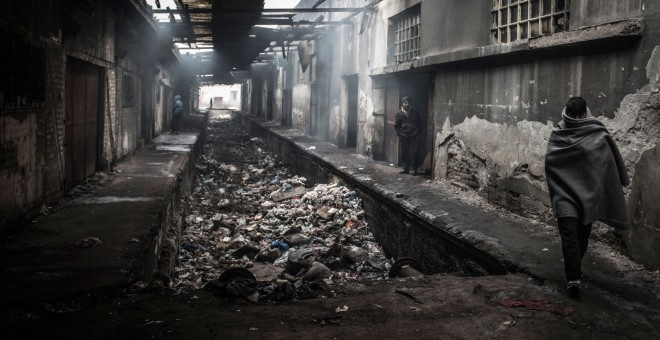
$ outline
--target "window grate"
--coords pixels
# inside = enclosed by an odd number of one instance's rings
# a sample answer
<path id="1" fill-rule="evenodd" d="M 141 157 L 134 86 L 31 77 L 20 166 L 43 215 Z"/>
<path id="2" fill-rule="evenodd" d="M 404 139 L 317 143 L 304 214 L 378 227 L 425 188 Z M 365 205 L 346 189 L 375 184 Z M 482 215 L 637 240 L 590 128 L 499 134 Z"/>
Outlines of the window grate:
<path id="1" fill-rule="evenodd" d="M 570 0 L 493 0 L 491 37 L 494 44 L 507 43 L 539 36 L 552 34 L 558 32 L 569 30 L 569 16 Z"/>
<path id="2" fill-rule="evenodd" d="M 407 12 L 402 16 L 395 19 L 395 59 L 397 63 L 409 61 L 420 55 L 420 21 L 421 15 L 419 6 L 416 6 L 412 12 Z"/>

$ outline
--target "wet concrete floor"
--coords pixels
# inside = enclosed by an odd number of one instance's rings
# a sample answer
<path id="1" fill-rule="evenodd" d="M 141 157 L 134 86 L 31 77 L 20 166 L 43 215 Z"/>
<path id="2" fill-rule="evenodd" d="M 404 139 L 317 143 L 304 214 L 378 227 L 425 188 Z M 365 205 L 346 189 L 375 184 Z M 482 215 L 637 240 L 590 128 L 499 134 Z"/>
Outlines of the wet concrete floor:
<path id="1" fill-rule="evenodd" d="M 249 338 L 288 339 L 295 337 L 306 339 L 343 339 L 366 338 L 403 339 L 527 338 L 532 339 L 581 338 L 658 338 L 657 296 L 645 302 L 636 297 L 634 289 L 658 285 L 655 276 L 628 262 L 602 260 L 610 248 L 603 242 L 593 242 L 594 252 L 588 260 L 592 263 L 606 263 L 604 267 L 592 265 L 587 273 L 585 292 L 580 300 L 569 299 L 564 292 L 559 275 L 531 275 L 527 273 L 477 277 L 465 277 L 459 274 L 442 274 L 425 276 L 420 278 L 350 281 L 331 287 L 321 296 L 314 299 L 251 303 L 241 299 L 227 299 L 207 290 L 175 291 L 166 288 L 133 286 L 114 293 L 85 293 L 61 298 L 6 305 L 0 308 L 0 333 L 6 338 L 173 338 L 194 339 Z M 373 182 L 379 172 L 389 179 L 388 174 L 397 170 L 385 164 L 370 162 L 361 165 L 317 144 L 322 152 L 340 157 L 346 164 L 366 173 Z M 530 274 L 561 268 L 557 263 L 544 268 L 544 261 L 536 258 L 536 249 L 521 249 L 530 252 L 530 259 L 517 259 L 519 265 L 530 261 Z M 399 186 L 389 190 L 405 193 L 406 181 L 416 181 L 429 186 L 428 191 L 437 191 L 422 179 L 401 178 Z M 555 235 L 532 230 L 534 238 L 548 240 Z M 457 200 L 454 196 L 465 194 L 446 192 L 447 200 Z M 513 239 L 500 241 L 506 244 L 515 243 Z M 619 263 L 625 263 L 631 268 L 620 268 Z M 415 202 L 415 196 L 406 198 Z M 453 214 L 453 209 L 443 208 Z M 518 244 L 522 248 L 530 245 Z"/>

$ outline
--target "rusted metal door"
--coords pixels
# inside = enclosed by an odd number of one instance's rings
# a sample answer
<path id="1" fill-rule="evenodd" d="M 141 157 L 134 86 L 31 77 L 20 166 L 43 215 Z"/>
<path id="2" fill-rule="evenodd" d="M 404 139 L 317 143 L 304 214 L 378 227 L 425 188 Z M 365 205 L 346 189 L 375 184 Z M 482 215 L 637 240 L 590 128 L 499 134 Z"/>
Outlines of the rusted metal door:
<path id="1" fill-rule="evenodd" d="M 398 154 L 399 150 L 398 143 L 398 138 L 394 129 L 395 117 L 399 109 L 399 89 L 398 82 L 393 80 L 389 81 L 388 80 L 387 89 L 385 111 L 385 127 L 384 131 L 385 157 L 387 162 L 398 164 Z"/>
<path id="2" fill-rule="evenodd" d="M 69 58 L 67 62 L 65 93 L 65 151 L 66 171 L 65 186 L 67 190 L 80 183 L 96 171 L 99 157 L 99 108 L 101 69 L 95 66 L 75 59 Z"/>

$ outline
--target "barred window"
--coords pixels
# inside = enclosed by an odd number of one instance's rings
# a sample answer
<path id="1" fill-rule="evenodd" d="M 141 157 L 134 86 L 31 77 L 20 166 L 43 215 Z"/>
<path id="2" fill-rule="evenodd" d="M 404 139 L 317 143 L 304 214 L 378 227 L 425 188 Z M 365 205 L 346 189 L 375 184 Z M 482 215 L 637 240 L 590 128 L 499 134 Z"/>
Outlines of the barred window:
<path id="1" fill-rule="evenodd" d="M 420 11 L 420 6 L 415 6 L 392 19 L 394 26 L 394 56 L 397 63 L 409 61 L 416 57 L 420 57 L 420 20 L 421 16 Z"/>
<path id="2" fill-rule="evenodd" d="M 549 35 L 556 32 L 567 31 L 569 28 L 569 16 L 570 0 L 493 0 L 491 37 L 493 43 L 507 43 L 538 36 L 545 35 Z"/>

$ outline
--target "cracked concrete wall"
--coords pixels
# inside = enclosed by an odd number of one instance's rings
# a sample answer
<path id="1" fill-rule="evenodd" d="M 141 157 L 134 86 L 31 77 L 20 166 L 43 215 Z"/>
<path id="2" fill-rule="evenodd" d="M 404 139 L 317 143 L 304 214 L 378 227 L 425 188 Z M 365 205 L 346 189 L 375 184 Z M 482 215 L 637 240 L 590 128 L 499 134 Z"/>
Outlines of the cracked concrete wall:
<path id="1" fill-rule="evenodd" d="M 546 220 L 552 218 L 543 165 L 547 139 L 568 98 L 575 95 L 585 97 L 594 115 L 605 122 L 619 144 L 633 179 L 633 186 L 627 190 L 631 214 L 637 226 L 625 238 L 632 256 L 639 260 L 646 256 L 650 265 L 660 268 L 660 257 L 650 249 L 660 236 L 656 209 L 651 202 L 651 188 L 657 192 L 654 168 L 657 163 L 657 88 L 658 52 L 653 52 L 660 43 L 660 3 L 641 0 L 571 0 L 570 28 L 582 30 L 500 45 L 492 45 L 490 34 L 492 2 L 474 0 L 456 1 L 384 0 L 378 4 L 376 12 L 354 17 L 352 25 L 331 30 L 317 53 L 329 75 L 326 110 L 329 116 L 329 141 L 341 146 L 346 140 L 348 95 L 343 77 L 358 75 L 358 153 L 378 157 L 384 153 L 384 119 L 387 79 L 407 76 L 419 72 L 427 73 L 434 79 L 433 102 L 429 110 L 434 122 L 434 164 L 432 172 L 436 180 L 449 179 L 475 190 L 492 202 L 519 214 Z M 422 3 L 422 56 L 418 62 L 388 65 L 388 33 L 389 19 L 407 8 Z M 294 86 L 294 127 L 309 133 L 310 84 L 297 75 Z M 338 0 L 323 2 L 322 7 L 342 7 L 363 6 L 362 2 Z M 326 19 L 336 21 L 347 14 L 330 14 Z M 628 24 L 637 30 L 633 35 L 622 27 Z M 315 1 L 305 0 L 303 6 L 312 5 Z"/>
<path id="2" fill-rule="evenodd" d="M 66 81 L 67 68 L 72 60 L 76 59 L 98 67 L 100 73 L 99 108 L 97 119 L 99 126 L 99 169 L 109 169 L 117 159 L 134 151 L 141 133 L 140 110 L 140 81 L 146 56 L 144 48 L 151 45 L 141 43 L 139 34 L 130 21 L 129 16 L 118 15 L 130 3 L 112 4 L 101 1 L 92 9 L 86 10 L 74 2 L 54 0 L 42 3 L 24 2 L 0 14 L 0 34 L 14 37 L 30 45 L 36 46 L 44 51 L 44 84 L 30 84 L 35 87 L 44 86 L 44 101 L 42 106 L 10 112 L 5 105 L 0 105 L 0 122 L 6 127 L 0 134 L 4 155 L 14 155 L 16 159 L 9 162 L 2 161 L 0 169 L 0 187 L 16 194 L 0 196 L 0 228 L 11 222 L 20 223 L 37 213 L 43 204 L 48 204 L 62 197 L 64 193 L 63 178 L 66 178 L 65 143 L 66 130 L 65 113 Z M 119 73 L 126 70 L 135 73 L 135 107 L 123 109 L 119 100 L 122 86 Z M 128 49 L 125 58 L 119 58 L 116 52 L 120 44 Z M 128 36 L 116 37 L 119 25 Z M 138 43 L 131 45 L 132 38 L 137 38 Z"/>
<path id="3" fill-rule="evenodd" d="M 292 127 L 308 134 L 310 133 L 309 123 L 308 119 L 309 115 L 310 91 L 309 86 L 303 84 L 299 84 L 293 87 L 293 93 Z"/>
<path id="4" fill-rule="evenodd" d="M 624 1 L 614 6 L 615 12 L 595 16 L 589 10 L 606 7 L 603 2 L 573 2 L 571 8 L 579 18 L 573 25 L 597 24 L 607 20 L 644 16 L 645 30 L 642 39 L 623 43 L 614 42 L 609 46 L 586 45 L 582 48 L 551 48 L 541 54 L 513 55 L 506 59 L 497 59 L 481 64 L 469 62 L 439 68 L 436 74 L 435 131 L 435 175 L 437 179 L 448 179 L 475 190 L 490 201 L 521 215 L 544 219 L 552 218 L 552 214 L 545 181 L 543 163 L 547 139 L 554 124 L 561 119 L 560 114 L 568 97 L 576 94 L 586 98 L 593 113 L 607 126 L 619 146 L 632 179 L 631 187 L 625 189 L 633 228 L 623 234 L 629 255 L 652 268 L 660 268 L 660 252 L 656 246 L 660 241 L 660 209 L 655 202 L 658 190 L 657 167 L 660 163 L 656 145 L 660 136 L 660 47 L 658 19 L 660 12 L 660 4 L 635 1 Z"/>
<path id="5" fill-rule="evenodd" d="M 283 84 L 284 70 L 281 68 L 274 69 L 272 77 L 273 77 L 272 81 L 274 86 L 273 91 L 273 98 L 274 102 L 272 106 L 273 111 L 272 118 L 274 122 L 281 122 L 283 113 L 282 103 L 283 95 Z"/>
<path id="6" fill-rule="evenodd" d="M 657 245 L 660 244 L 660 208 L 657 203 L 660 190 L 659 174 L 660 164 L 660 154 L 658 150 L 658 142 L 660 138 L 660 46 L 655 46 L 645 70 L 649 82 L 636 92 L 625 97 L 617 113 L 612 119 L 604 118 L 603 120 L 617 142 L 632 179 L 632 183 L 628 190 L 628 209 L 633 227 L 623 234 L 630 256 L 651 268 L 660 269 L 660 250 Z"/>

